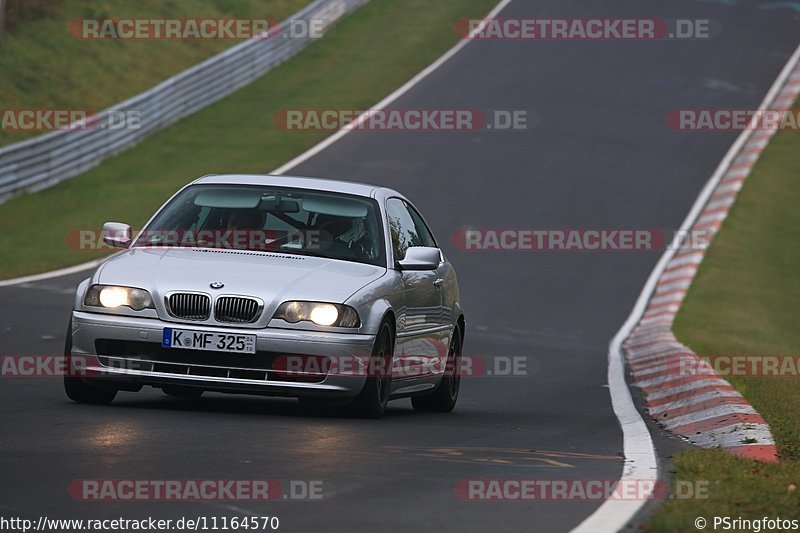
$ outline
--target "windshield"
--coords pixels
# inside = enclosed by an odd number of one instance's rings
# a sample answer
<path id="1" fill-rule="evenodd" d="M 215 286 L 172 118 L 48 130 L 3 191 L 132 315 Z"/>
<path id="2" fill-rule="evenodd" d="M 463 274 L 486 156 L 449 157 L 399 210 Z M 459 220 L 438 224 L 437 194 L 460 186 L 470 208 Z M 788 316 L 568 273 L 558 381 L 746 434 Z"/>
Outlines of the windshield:
<path id="1" fill-rule="evenodd" d="M 316 256 L 385 266 L 385 258 L 378 203 L 371 199 L 341 194 L 291 189 L 280 189 L 258 186 L 220 185 L 195 185 L 185 189 L 162 209 L 137 239 L 135 246 L 160 246 L 222 248 Z"/>

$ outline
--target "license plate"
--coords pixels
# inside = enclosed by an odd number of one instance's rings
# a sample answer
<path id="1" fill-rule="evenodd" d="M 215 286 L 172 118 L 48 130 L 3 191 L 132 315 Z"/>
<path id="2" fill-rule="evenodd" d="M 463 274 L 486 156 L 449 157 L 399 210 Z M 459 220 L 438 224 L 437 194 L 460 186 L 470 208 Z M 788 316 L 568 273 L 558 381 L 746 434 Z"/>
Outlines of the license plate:
<path id="1" fill-rule="evenodd" d="M 162 347 L 171 348 L 224 352 L 256 354 L 256 335 L 231 334 L 195 331 L 171 328 L 163 328 Z"/>

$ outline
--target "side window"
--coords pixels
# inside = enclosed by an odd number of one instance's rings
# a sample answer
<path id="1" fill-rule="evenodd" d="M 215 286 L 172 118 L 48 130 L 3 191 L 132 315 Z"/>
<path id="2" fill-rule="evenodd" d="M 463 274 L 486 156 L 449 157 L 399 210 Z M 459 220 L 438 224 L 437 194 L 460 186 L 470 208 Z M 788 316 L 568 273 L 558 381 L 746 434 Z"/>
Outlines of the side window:
<path id="1" fill-rule="evenodd" d="M 407 207 L 412 219 L 413 219 L 416 232 L 420 239 L 420 246 L 437 247 L 436 242 L 431 232 L 416 209 L 413 206 L 406 204 Z"/>
<path id="2" fill-rule="evenodd" d="M 415 246 L 437 246 L 431 234 L 415 210 L 399 199 L 394 198 L 387 201 L 387 207 L 388 221 L 395 260 L 402 260 L 405 256 L 408 247 Z"/>

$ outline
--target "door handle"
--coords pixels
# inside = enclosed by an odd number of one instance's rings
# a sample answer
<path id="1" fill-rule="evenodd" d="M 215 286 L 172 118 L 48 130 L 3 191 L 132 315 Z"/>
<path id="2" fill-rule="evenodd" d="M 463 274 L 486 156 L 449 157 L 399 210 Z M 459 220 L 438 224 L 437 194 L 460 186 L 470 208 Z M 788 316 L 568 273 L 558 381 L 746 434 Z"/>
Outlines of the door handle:
<path id="1" fill-rule="evenodd" d="M 437 278 L 433 283 L 433 285 L 437 287 L 441 287 L 443 285 L 444 281 L 442 278 Z"/>

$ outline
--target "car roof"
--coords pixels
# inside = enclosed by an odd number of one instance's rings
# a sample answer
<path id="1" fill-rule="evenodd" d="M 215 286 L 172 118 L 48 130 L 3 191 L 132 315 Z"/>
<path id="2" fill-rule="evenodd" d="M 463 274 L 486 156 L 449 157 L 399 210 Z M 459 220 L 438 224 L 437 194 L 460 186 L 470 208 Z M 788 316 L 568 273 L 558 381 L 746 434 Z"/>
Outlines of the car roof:
<path id="1" fill-rule="evenodd" d="M 207 175 L 195 180 L 192 184 L 222 184 L 245 185 L 257 185 L 315 190 L 327 192 L 336 192 L 374 198 L 379 190 L 388 196 L 403 196 L 396 192 L 387 188 L 369 184 L 323 178 L 277 175 L 224 174 L 226 175 Z"/>

